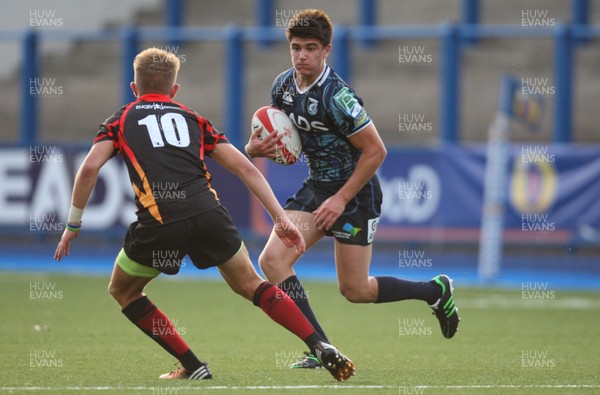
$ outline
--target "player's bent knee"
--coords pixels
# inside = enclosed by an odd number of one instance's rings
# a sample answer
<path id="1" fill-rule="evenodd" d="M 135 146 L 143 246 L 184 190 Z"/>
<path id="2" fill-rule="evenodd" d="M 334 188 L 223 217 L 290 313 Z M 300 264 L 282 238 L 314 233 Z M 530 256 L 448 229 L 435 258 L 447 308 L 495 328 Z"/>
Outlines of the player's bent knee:
<path id="1" fill-rule="evenodd" d="M 118 301 L 126 296 L 126 290 L 121 287 L 116 285 L 112 282 L 110 282 L 108 287 L 108 291 L 112 298 Z"/>
<path id="2" fill-rule="evenodd" d="M 115 285 L 113 281 L 110 281 L 108 285 L 108 293 L 115 299 L 120 295 L 121 291 L 121 289 Z"/>
<path id="3" fill-rule="evenodd" d="M 122 288 L 116 285 L 111 281 L 108 286 L 108 292 L 113 299 L 118 303 L 121 305 L 124 297 L 124 293 Z"/>
<path id="4" fill-rule="evenodd" d="M 369 303 L 373 301 L 370 296 L 369 293 L 359 287 L 347 286 L 340 285 L 339 289 L 341 294 L 351 303 Z"/>
<path id="5" fill-rule="evenodd" d="M 277 275 L 283 272 L 288 272 L 290 268 L 294 265 L 295 261 L 294 257 L 291 257 L 284 253 L 274 252 L 267 249 L 260 254 L 258 261 L 260 267 L 264 274 L 268 277 L 277 277 Z"/>
<path id="6" fill-rule="evenodd" d="M 139 298 L 144 295 L 138 290 L 135 290 L 118 285 L 112 281 L 108 284 L 108 291 L 112 298 L 123 308 L 133 301 Z"/>
<path id="7" fill-rule="evenodd" d="M 250 277 L 247 281 L 243 281 L 238 283 L 230 283 L 230 288 L 237 294 L 241 296 L 246 299 L 251 301 L 257 288 L 263 280 L 259 278 L 255 279 L 250 279 Z"/>
<path id="8" fill-rule="evenodd" d="M 260 255 L 258 260 L 259 266 L 264 273 L 268 276 L 277 271 L 278 267 L 278 260 L 276 256 L 272 253 L 265 251 L 263 251 Z"/>

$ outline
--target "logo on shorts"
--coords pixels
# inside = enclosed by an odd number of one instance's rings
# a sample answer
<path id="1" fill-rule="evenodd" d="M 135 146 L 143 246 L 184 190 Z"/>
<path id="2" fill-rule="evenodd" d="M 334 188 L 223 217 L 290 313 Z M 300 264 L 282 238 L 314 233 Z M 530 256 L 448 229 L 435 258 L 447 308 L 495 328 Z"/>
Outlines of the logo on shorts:
<path id="1" fill-rule="evenodd" d="M 371 244 L 374 240 L 375 235 L 377 228 L 379 220 L 379 217 L 371 219 L 368 220 L 368 231 L 367 242 Z"/>
<path id="2" fill-rule="evenodd" d="M 342 228 L 343 230 L 347 232 L 354 237 L 362 230 L 362 228 L 358 228 L 349 223 L 345 223 Z"/>

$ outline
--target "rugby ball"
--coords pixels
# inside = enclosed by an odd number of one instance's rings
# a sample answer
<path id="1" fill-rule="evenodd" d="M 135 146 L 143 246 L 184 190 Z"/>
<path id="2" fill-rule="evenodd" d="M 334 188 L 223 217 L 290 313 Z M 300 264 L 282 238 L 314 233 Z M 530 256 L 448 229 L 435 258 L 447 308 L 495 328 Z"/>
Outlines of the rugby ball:
<path id="1" fill-rule="evenodd" d="M 299 134 L 295 126 L 286 113 L 277 108 L 269 106 L 258 108 L 254 114 L 252 120 L 252 130 L 253 132 L 261 126 L 263 127 L 259 139 L 267 138 L 267 133 L 276 133 L 284 136 L 277 144 L 276 150 L 276 157 L 271 159 L 278 164 L 287 165 L 292 165 L 299 159 L 302 147 Z"/>

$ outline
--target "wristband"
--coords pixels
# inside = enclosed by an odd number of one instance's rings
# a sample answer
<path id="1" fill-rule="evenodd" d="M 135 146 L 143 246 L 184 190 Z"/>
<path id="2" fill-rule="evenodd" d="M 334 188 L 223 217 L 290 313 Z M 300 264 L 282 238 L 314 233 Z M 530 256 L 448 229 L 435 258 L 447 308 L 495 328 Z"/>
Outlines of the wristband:
<path id="1" fill-rule="evenodd" d="M 81 223 L 79 224 L 75 224 L 67 223 L 66 226 L 66 228 L 70 231 L 77 233 L 80 231 L 81 227 Z"/>
<path id="2" fill-rule="evenodd" d="M 81 219 L 83 215 L 84 209 L 81 209 L 71 205 L 68 217 L 68 223 L 77 223 L 81 222 Z"/>

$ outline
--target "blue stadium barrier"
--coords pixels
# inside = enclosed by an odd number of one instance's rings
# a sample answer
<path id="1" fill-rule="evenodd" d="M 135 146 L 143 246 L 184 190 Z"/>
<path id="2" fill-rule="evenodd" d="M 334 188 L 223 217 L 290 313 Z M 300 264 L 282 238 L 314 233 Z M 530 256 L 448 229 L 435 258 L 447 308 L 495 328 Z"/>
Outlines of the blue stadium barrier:
<path id="1" fill-rule="evenodd" d="M 165 5 L 165 26 L 173 30 L 174 30 L 182 26 L 183 8 L 182 4 L 182 0 L 166 0 Z M 168 45 L 172 47 L 176 47 L 179 45 L 179 41 L 174 38 L 169 38 Z"/>
<path id="2" fill-rule="evenodd" d="M 585 26 L 589 24 L 590 4 L 589 0 L 571 0 L 571 24 L 576 25 L 583 25 Z M 575 41 L 580 44 L 584 44 L 590 41 L 586 38 L 579 38 Z"/>
<path id="3" fill-rule="evenodd" d="M 136 27 L 130 27 L 123 30 L 121 63 L 122 61 L 122 74 L 121 95 L 123 104 L 135 100 L 135 96 L 130 88 L 130 82 L 134 80 L 133 61 L 138 52 L 138 35 Z"/>
<path id="4" fill-rule="evenodd" d="M 458 31 L 456 27 L 452 25 L 447 25 L 443 30 L 442 43 L 441 86 L 442 93 L 440 107 L 441 112 L 440 116 L 441 122 L 441 140 L 449 144 L 458 140 L 459 113 L 459 106 L 460 66 L 460 59 L 458 37 Z"/>
<path id="5" fill-rule="evenodd" d="M 28 30 L 23 36 L 23 65 L 22 69 L 21 116 L 21 125 L 20 142 L 23 144 L 33 144 L 37 139 L 38 122 L 37 121 L 38 110 L 37 101 L 37 96 L 30 94 L 31 82 L 38 77 L 38 36 L 34 30 Z"/>
<path id="6" fill-rule="evenodd" d="M 572 115 L 574 44 L 580 41 L 600 38 L 600 27 L 585 24 L 571 25 L 558 24 L 553 27 L 532 27 L 525 29 L 519 25 L 446 24 L 437 26 L 365 26 L 337 27 L 336 42 L 333 55 L 336 68 L 344 78 L 351 81 L 352 60 L 350 49 L 351 43 L 363 40 L 410 39 L 441 39 L 442 65 L 440 69 L 441 87 L 441 140 L 445 142 L 460 142 L 458 131 L 460 127 L 460 93 L 461 57 L 459 43 L 463 40 L 487 38 L 503 39 L 518 38 L 538 38 L 553 39 L 555 44 L 554 74 L 556 85 L 554 136 L 555 142 L 568 142 L 572 140 Z M 256 27 L 215 27 L 207 28 L 187 27 L 175 28 L 153 27 L 142 27 L 108 30 L 40 30 L 33 32 L 12 32 L 0 31 L 0 40 L 13 40 L 17 37 L 21 37 L 23 47 L 22 88 L 23 95 L 21 112 L 20 142 L 37 142 L 37 122 L 38 112 L 35 95 L 28 95 L 32 78 L 37 78 L 38 51 L 37 46 L 39 40 L 72 40 L 87 41 L 120 40 L 123 45 L 123 103 L 130 101 L 132 97 L 128 86 L 132 78 L 131 62 L 139 42 L 148 40 L 211 41 L 224 42 L 227 48 L 242 48 L 242 43 L 269 40 L 285 40 L 280 28 L 272 27 L 268 28 Z M 223 104 L 230 115 L 230 125 L 240 125 L 243 119 L 243 108 L 245 60 L 241 51 L 228 50 L 226 63 L 228 68 L 226 98 Z M 234 142 L 241 138 L 235 135 L 242 129 L 230 128 Z M 234 35 L 231 30 L 238 30 Z"/>
<path id="7" fill-rule="evenodd" d="M 268 28 L 273 26 L 273 22 L 276 16 L 274 12 L 274 0 L 257 0 L 257 21 L 256 25 L 263 28 Z M 263 48 L 269 47 L 273 41 L 266 37 L 262 38 L 264 39 L 259 40 L 259 45 Z"/>
<path id="8" fill-rule="evenodd" d="M 555 73 L 556 94 L 554 116 L 554 141 L 567 143 L 571 141 L 572 117 L 573 64 L 573 42 L 570 27 L 565 25 L 558 25 L 556 32 L 556 43 L 554 63 Z"/>
<path id="9" fill-rule="evenodd" d="M 461 20 L 463 24 L 474 25 L 479 23 L 479 11 L 480 9 L 479 4 L 479 0 L 462 0 L 462 13 Z M 467 38 L 469 39 L 464 39 L 463 44 L 470 45 L 477 43 L 477 40 L 474 38 Z"/>
<path id="10" fill-rule="evenodd" d="M 347 83 L 351 84 L 351 56 L 350 33 L 349 29 L 344 26 L 336 26 L 336 33 L 333 38 L 334 58 L 334 64 L 336 71 Z"/>
<path id="11" fill-rule="evenodd" d="M 571 0 L 571 11 L 572 19 L 571 23 L 576 24 L 583 25 L 587 25 L 589 21 L 590 5 L 589 0 Z"/>
<path id="12" fill-rule="evenodd" d="M 278 12 L 282 13 L 289 10 L 281 10 L 276 8 L 276 0 L 256 0 L 256 25 L 265 28 L 272 27 L 274 22 L 278 17 Z M 377 0 L 357 0 L 358 4 L 357 5 L 358 10 L 357 15 L 357 24 L 360 26 L 367 26 L 371 27 L 377 25 Z M 265 37 L 259 41 L 260 47 L 268 47 L 274 41 L 266 37 Z M 373 46 L 376 43 L 374 39 L 366 38 L 362 40 L 363 45 L 368 48 Z M 281 15 L 281 19 L 287 19 L 291 15 Z"/>
<path id="13" fill-rule="evenodd" d="M 242 141 L 241 131 L 244 130 L 242 123 L 243 118 L 244 84 L 244 75 L 243 71 L 244 57 L 244 53 L 242 30 L 235 26 L 228 26 L 226 32 L 226 57 L 227 61 L 224 85 L 225 84 L 227 93 L 226 98 L 226 108 L 237 116 L 224 117 L 224 130 L 227 130 L 229 138 L 232 144 L 241 147 Z"/>
<path id="14" fill-rule="evenodd" d="M 373 0 L 359 0 L 358 15 L 358 25 L 372 27 L 377 25 L 377 1 Z M 362 41 L 363 45 L 368 48 L 373 47 L 376 41 L 365 37 Z"/>

